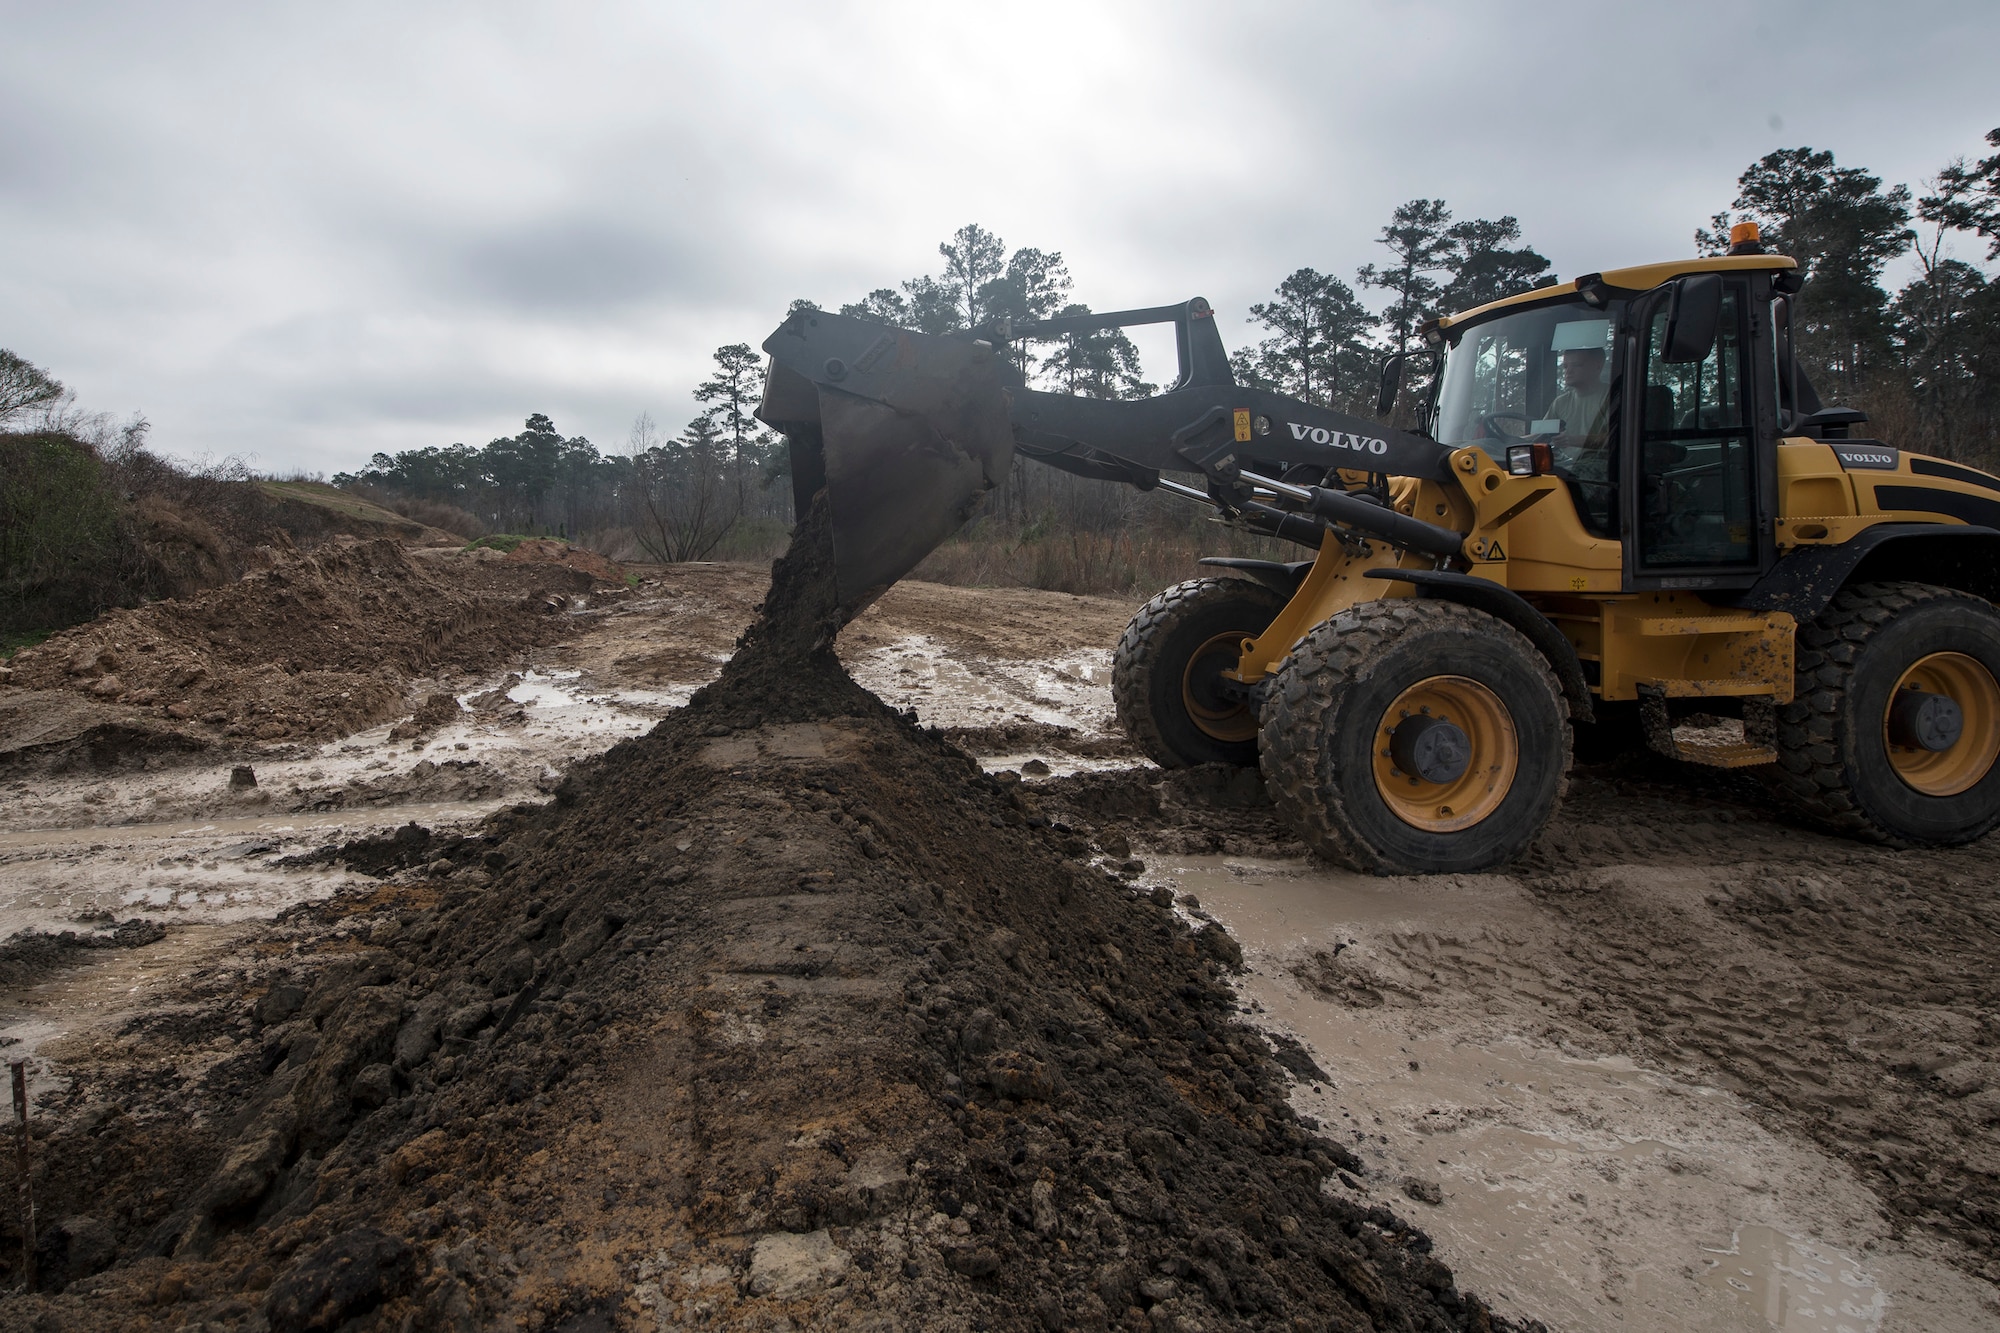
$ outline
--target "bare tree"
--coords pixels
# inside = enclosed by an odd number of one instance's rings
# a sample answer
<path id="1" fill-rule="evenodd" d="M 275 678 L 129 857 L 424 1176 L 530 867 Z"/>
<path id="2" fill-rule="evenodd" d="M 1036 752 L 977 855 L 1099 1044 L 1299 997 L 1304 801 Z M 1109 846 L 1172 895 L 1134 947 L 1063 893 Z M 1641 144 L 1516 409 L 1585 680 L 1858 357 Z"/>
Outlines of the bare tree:
<path id="1" fill-rule="evenodd" d="M 628 441 L 631 457 L 635 537 L 649 556 L 665 564 L 705 559 L 734 527 L 744 512 L 736 489 L 728 475 L 726 442 L 712 412 L 697 416 L 678 439 L 663 441 L 649 414 L 643 413 L 634 421 Z"/>
<path id="2" fill-rule="evenodd" d="M 44 409 L 63 400 L 66 392 L 63 385 L 45 372 L 10 350 L 0 348 L 0 424 L 20 414 L 39 408 Z"/>

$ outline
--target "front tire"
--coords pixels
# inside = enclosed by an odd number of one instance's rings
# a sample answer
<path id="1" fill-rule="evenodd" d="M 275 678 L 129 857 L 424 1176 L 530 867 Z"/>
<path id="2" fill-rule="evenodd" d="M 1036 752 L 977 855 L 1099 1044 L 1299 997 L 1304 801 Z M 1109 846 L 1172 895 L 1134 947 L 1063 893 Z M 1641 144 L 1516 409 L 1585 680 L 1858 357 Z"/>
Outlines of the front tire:
<path id="1" fill-rule="evenodd" d="M 1248 767 L 1257 763 L 1257 714 L 1246 698 L 1226 690 L 1220 672 L 1238 665 L 1242 640 L 1263 634 L 1287 601 L 1270 587 L 1237 578 L 1206 578 L 1181 583 L 1158 594 L 1135 615 L 1120 640 L 1114 658 L 1113 693 L 1119 725 L 1148 758 L 1169 770 L 1216 762 Z"/>
<path id="2" fill-rule="evenodd" d="M 1900 845 L 1958 845 L 1982 836 L 2000 822 L 2000 612 L 1983 599 L 1937 586 L 1897 582 L 1855 585 L 1838 593 L 1822 613 L 1797 631 L 1794 699 L 1779 710 L 1777 787 L 1795 807 L 1816 823 L 1851 836 Z M 1950 706 L 1924 713 L 1911 705 L 1947 699 Z"/>
<path id="3" fill-rule="evenodd" d="M 1553 815 L 1565 790 L 1572 745 L 1567 704 L 1548 664 L 1525 636 L 1489 614 L 1445 601 L 1396 598 L 1367 603 L 1337 614 L 1306 637 L 1282 664 L 1262 710 L 1260 762 L 1268 791 L 1280 813 L 1318 854 L 1342 865 L 1379 874 L 1480 871 L 1511 861 L 1526 850 Z"/>

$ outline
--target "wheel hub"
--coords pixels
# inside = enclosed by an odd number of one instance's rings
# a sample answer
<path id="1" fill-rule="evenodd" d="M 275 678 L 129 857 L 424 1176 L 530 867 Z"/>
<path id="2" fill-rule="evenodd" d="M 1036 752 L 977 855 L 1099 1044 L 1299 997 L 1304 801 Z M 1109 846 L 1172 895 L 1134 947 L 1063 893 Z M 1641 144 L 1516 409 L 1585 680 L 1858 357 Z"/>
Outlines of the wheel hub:
<path id="1" fill-rule="evenodd" d="M 1405 719 L 1396 726 L 1391 734 L 1390 751 L 1398 769 L 1426 783 L 1440 784 L 1452 782 L 1462 776 L 1471 763 L 1472 748 L 1470 739 L 1458 725 L 1447 720 L 1420 714 Z"/>
<path id="2" fill-rule="evenodd" d="M 1240 661 L 1244 639 L 1254 637 L 1254 632 L 1233 631 L 1213 636 L 1198 647 L 1189 659 L 1182 678 L 1182 701 L 1190 719 L 1201 731 L 1222 742 L 1242 742 L 1256 736 L 1257 714 L 1249 704 L 1246 691 L 1220 674 L 1235 667 Z"/>
<path id="3" fill-rule="evenodd" d="M 1429 833 L 1449 833 L 1472 827 L 1495 813 L 1510 792 L 1519 764 L 1519 741 L 1513 718 L 1499 696 L 1481 682 L 1465 676 L 1433 676 L 1410 685 L 1391 702 L 1377 726 L 1373 777 L 1382 801 L 1401 821 Z"/>
<path id="4" fill-rule="evenodd" d="M 1908 668 L 1898 680 L 1884 711 L 1882 724 L 1891 766 L 1906 785 L 1928 797 L 1949 797 L 1968 790 L 1985 779 L 2000 756 L 2000 684 L 1982 662 L 1966 653 L 1942 652 L 1923 657 Z"/>
<path id="5" fill-rule="evenodd" d="M 1963 710 L 1949 696 L 1927 692 L 1917 688 L 1908 688 L 1899 692 L 1892 703 L 1889 716 L 1889 734 L 1893 744 L 1907 749 L 1937 752 L 1949 750 L 1962 737 L 1964 726 Z"/>

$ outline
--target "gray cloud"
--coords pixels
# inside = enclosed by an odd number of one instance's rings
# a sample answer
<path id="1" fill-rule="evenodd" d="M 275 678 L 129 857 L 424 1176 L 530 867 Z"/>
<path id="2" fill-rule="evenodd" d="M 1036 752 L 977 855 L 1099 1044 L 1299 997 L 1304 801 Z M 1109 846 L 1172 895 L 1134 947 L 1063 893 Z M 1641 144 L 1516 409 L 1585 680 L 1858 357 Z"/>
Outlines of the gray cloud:
<path id="1" fill-rule="evenodd" d="M 1411 196 L 1443 196 L 1463 215 L 1513 214 L 1564 274 L 1681 253 L 1750 160 L 1775 147 L 1809 142 L 1894 180 L 1915 183 L 2000 121 L 1985 65 L 2000 33 L 1991 4 L 1705 3 L 1637 9 L 1591 4 L 924 4 L 269 6 L 13 6 L 0 69 L 0 342 L 56 372 L 99 409 L 148 412 L 163 446 L 183 452 L 254 453 L 265 467 L 345 468 L 374 452 L 511 433 L 531 410 L 615 448 L 636 411 L 679 421 L 717 343 L 760 338 L 796 295 L 832 304 L 936 266 L 936 241 L 973 219 L 1017 243 L 1063 250 L 1083 298 L 1103 308 L 1208 295 L 1240 338 L 1244 309 L 1300 264 L 1351 277 L 1391 208 Z"/>

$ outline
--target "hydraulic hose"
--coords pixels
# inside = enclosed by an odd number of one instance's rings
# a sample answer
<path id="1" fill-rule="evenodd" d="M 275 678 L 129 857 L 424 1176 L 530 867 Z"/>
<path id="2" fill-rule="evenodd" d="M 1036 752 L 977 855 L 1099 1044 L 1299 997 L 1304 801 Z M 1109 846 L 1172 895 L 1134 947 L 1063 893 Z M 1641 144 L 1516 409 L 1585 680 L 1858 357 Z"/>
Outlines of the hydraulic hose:
<path id="1" fill-rule="evenodd" d="M 1269 535 L 1290 541 L 1317 550 L 1323 542 L 1328 525 L 1318 520 L 1253 501 L 1236 506 L 1237 511 L 1251 519 Z M 1159 489 L 1213 506 L 1217 503 L 1207 492 L 1160 477 L 1153 484 Z"/>

